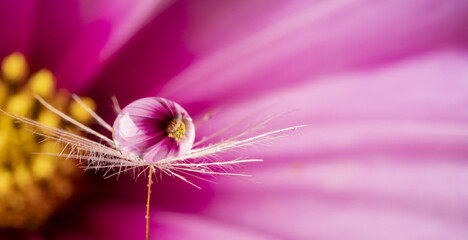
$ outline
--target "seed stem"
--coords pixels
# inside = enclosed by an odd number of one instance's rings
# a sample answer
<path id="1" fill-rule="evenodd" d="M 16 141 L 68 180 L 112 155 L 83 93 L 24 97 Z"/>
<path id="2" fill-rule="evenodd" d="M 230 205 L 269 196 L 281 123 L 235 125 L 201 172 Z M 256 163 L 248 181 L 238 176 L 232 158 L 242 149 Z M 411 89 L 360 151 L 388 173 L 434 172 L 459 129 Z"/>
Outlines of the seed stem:
<path id="1" fill-rule="evenodd" d="M 150 201 L 151 189 L 152 179 L 153 169 L 151 165 L 149 168 L 148 186 L 147 198 L 146 211 L 146 240 L 149 240 L 149 223 L 150 215 L 149 217 Z"/>

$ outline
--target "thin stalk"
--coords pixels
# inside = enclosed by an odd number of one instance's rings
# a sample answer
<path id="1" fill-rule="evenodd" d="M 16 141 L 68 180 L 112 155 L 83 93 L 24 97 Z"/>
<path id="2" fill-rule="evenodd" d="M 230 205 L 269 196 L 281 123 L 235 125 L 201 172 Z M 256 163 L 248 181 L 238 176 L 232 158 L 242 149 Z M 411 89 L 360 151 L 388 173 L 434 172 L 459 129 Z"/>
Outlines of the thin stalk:
<path id="1" fill-rule="evenodd" d="M 149 240 L 149 221 L 150 217 L 149 215 L 150 203 L 151 187 L 152 181 L 153 169 L 150 165 L 149 169 L 148 186 L 147 198 L 146 211 L 146 240 Z"/>

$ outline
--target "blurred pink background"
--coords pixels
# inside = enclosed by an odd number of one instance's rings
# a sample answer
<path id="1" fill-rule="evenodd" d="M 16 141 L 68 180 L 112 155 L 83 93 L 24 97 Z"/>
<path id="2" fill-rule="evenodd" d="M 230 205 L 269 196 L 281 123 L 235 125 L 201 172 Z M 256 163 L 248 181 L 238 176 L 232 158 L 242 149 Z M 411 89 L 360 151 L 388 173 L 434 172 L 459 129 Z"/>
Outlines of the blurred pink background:
<path id="1" fill-rule="evenodd" d="M 185 1 L 153 0 L 21 0 L 11 1 L 1 0 L 0 5 L 0 59 L 16 51 L 24 54 L 34 72 L 41 68 L 50 69 L 56 77 L 58 87 L 96 99 L 100 114 L 111 123 L 115 117 L 110 100 L 114 94 L 122 106 L 142 97 L 157 96 L 168 98 L 182 105 L 194 119 L 200 119 L 208 112 L 214 112 L 212 119 L 197 128 L 196 135 L 198 139 L 249 115 L 262 119 L 274 113 L 289 113 L 270 124 L 268 130 L 303 124 L 309 125 L 295 134 L 264 145 L 229 154 L 224 157 L 246 156 L 265 159 L 263 163 L 247 164 L 234 170 L 253 175 L 255 182 L 223 177 L 215 178 L 216 184 L 194 180 L 204 188 L 198 190 L 179 180 L 165 177 L 153 185 L 150 233 L 153 239 L 305 239 L 330 240 L 441 239 L 468 240 L 468 0 L 325 1 L 305 0 L 189 0 Z M 143 239 L 145 232 L 144 218 L 147 180 L 140 178 L 136 183 L 130 175 L 103 180 L 102 173 L 88 172 L 83 193 L 36 232 L 4 230 L 0 237 L 39 239 Z"/>

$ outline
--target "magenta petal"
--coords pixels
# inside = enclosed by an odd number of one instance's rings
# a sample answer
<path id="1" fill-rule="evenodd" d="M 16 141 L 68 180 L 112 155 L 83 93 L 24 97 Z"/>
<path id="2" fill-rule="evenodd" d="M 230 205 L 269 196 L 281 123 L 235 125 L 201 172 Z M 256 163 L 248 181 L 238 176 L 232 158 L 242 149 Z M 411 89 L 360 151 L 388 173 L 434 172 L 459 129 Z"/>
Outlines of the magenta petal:
<path id="1" fill-rule="evenodd" d="M 105 64 L 116 51 L 123 45 L 146 23 L 166 7 L 168 1 L 162 0 L 154 1 L 148 0 L 126 1 L 78 1 L 49 1 L 42 4 L 39 12 L 40 18 L 37 24 L 37 37 L 34 48 L 34 58 L 35 62 L 51 69 L 57 76 L 60 86 L 64 86 L 75 92 L 84 90 L 95 75 Z"/>
<path id="2" fill-rule="evenodd" d="M 37 0 L 16 0 L 14 1 L 0 1 L 0 57 L 3 57 L 15 51 L 19 51 L 25 53 L 30 53 L 30 49 L 32 42 L 31 38 L 34 32 L 33 29 L 35 21 L 34 21 L 37 17 Z"/>
<path id="3" fill-rule="evenodd" d="M 319 164 L 286 164 L 272 168 L 260 169 L 254 175 L 266 186 L 258 186 L 247 184 L 220 182 L 219 187 L 215 186 L 217 193 L 203 213 L 212 218 L 235 225 L 248 226 L 252 229 L 282 236 L 286 239 L 412 239 L 463 239 L 468 236 L 468 232 L 464 226 L 468 208 L 468 189 L 464 183 L 468 180 L 468 169 L 465 164 L 456 163 L 466 159 L 443 158 L 429 159 L 425 157 L 417 159 L 420 164 L 412 164 L 416 159 L 412 157 L 385 157 L 348 155 Z"/>
<path id="4" fill-rule="evenodd" d="M 276 102 L 274 111 L 291 110 L 292 105 L 300 108 L 275 122 L 275 127 L 301 123 L 310 125 L 292 136 L 278 140 L 260 149 L 246 150 L 245 155 L 265 157 L 265 161 L 247 169 L 262 185 L 222 178 L 217 185 L 213 185 L 214 196 L 202 213 L 212 218 L 290 239 L 461 239 L 467 238 L 468 234 L 464 224 L 468 214 L 468 189 L 465 183 L 468 179 L 468 142 L 466 137 L 468 114 L 468 86 L 466 77 L 468 73 L 468 52 L 453 49 L 419 56 L 404 61 L 363 72 L 355 72 L 329 77 L 320 81 L 291 87 L 225 107 L 211 122 L 210 126 L 199 126 L 199 134 L 208 134 L 210 129 L 222 127 L 227 119 L 237 119 Z"/>
<path id="5" fill-rule="evenodd" d="M 329 137 L 343 142 L 347 139 L 339 140 L 339 129 L 335 132 L 325 126 L 350 126 L 354 124 L 372 129 L 373 123 L 387 123 L 391 124 L 421 122 L 421 127 L 426 126 L 422 123 L 462 125 L 468 118 L 468 108 L 462 107 L 468 104 L 468 100 L 466 80 L 468 59 L 468 52 L 458 49 L 452 49 L 425 54 L 389 65 L 383 65 L 378 68 L 361 72 L 353 72 L 321 78 L 316 81 L 293 86 L 269 93 L 253 97 L 228 105 L 221 106 L 223 110 L 216 112 L 210 124 L 200 125 L 197 130 L 199 135 L 208 135 L 217 129 L 223 128 L 227 122 L 232 122 L 251 115 L 261 119 L 273 113 L 292 112 L 276 121 L 276 128 L 280 126 L 299 124 L 307 124 L 309 128 L 318 129 L 317 133 L 329 131 Z M 290 152 L 294 150 L 308 149 L 316 143 L 319 144 L 322 139 L 298 135 L 299 141 L 285 145 L 280 148 L 272 148 L 264 153 L 279 151 Z M 425 129 L 436 133 L 439 129 Z M 263 109 L 272 109 L 268 111 L 258 112 Z"/>
<path id="6" fill-rule="evenodd" d="M 330 2 L 324 1 L 306 2 L 294 1 L 275 3 L 277 7 L 270 6 L 266 9 L 255 9 L 261 5 L 250 4 L 251 9 L 240 14 L 231 10 L 231 5 L 223 6 L 219 5 L 216 9 L 202 8 L 199 3 L 194 5 L 198 18 L 191 19 L 188 32 L 192 33 L 187 40 L 197 54 L 193 63 L 165 86 L 160 93 L 158 85 L 152 93 L 176 100 L 180 103 L 201 102 L 226 102 L 284 87 L 294 83 L 305 82 L 332 73 L 358 68 L 365 68 L 436 48 L 456 44 L 466 45 L 468 38 L 466 30 L 468 2 L 457 0 L 443 1 L 431 0 L 429 1 L 416 1 L 409 4 L 405 1 L 390 1 L 380 2 L 370 1 Z M 253 18 L 252 24 L 249 17 L 255 14 L 263 17 Z"/>
<path id="7" fill-rule="evenodd" d="M 271 235 L 246 228 L 240 229 L 237 227 L 199 215 L 153 210 L 150 213 L 150 239 L 175 240 L 181 239 L 206 240 L 225 239 L 229 240 L 246 239 L 252 240 L 271 239 Z M 121 202 L 98 205 L 86 212 L 87 226 L 90 226 L 80 233 L 69 233 L 67 239 L 71 238 L 75 235 L 81 235 L 82 238 L 92 237 L 92 239 L 145 239 L 145 218 L 140 214 L 144 208 L 140 205 Z M 125 223 L 125 227 L 115 227 L 120 226 Z M 78 237 L 75 239 L 82 239 Z"/>
<path id="8" fill-rule="evenodd" d="M 175 157 L 180 156 L 188 152 L 191 148 L 193 144 L 195 133 L 193 124 L 191 119 L 187 112 L 178 104 L 162 98 L 152 97 L 154 98 L 144 98 L 133 102 L 124 108 L 119 114 L 114 123 L 113 130 L 113 137 L 115 142 L 119 149 L 126 153 L 134 154 L 149 162 L 153 162 L 161 160 L 168 157 Z M 175 123 L 175 121 L 183 127 L 182 133 L 182 137 L 178 139 L 171 135 L 170 128 L 171 123 Z"/>
<path id="9" fill-rule="evenodd" d="M 107 101 L 111 95 L 116 95 L 121 103 L 126 104 L 138 97 L 158 96 L 154 94 L 145 94 L 151 87 L 156 86 L 162 87 L 165 83 L 189 64 L 192 58 L 191 54 L 184 41 L 187 21 L 186 8 L 186 2 L 182 1 L 176 1 L 164 11 L 153 19 L 133 38 L 128 42 L 99 74 L 89 91 L 94 98 L 103 101 Z M 116 83 L 120 87 L 110 87 Z M 137 97 L 134 93 L 139 93 Z"/>

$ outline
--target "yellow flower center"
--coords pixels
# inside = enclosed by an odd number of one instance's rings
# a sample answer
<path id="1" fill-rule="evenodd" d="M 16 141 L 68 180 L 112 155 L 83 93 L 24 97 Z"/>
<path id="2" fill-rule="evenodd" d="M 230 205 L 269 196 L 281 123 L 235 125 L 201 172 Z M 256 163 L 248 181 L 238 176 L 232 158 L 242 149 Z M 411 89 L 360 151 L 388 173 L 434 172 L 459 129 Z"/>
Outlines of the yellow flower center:
<path id="1" fill-rule="evenodd" d="M 62 205 L 73 194 L 75 185 L 79 179 L 81 171 L 76 167 L 77 162 L 71 159 L 65 159 L 49 155 L 43 155 L 39 153 L 58 153 L 62 152 L 62 146 L 55 141 L 40 139 L 34 136 L 29 129 L 22 128 L 10 117 L 0 112 L 0 227 L 24 229 L 36 229 L 41 226 L 56 209 Z M 70 94 L 64 90 L 55 91 L 55 78 L 50 70 L 44 69 L 29 75 L 29 67 L 25 58 L 21 53 L 14 53 L 4 58 L 1 64 L 0 81 L 0 108 L 10 113 L 30 118 L 51 127 L 62 128 L 73 128 L 56 115 L 45 108 L 35 100 L 34 95 L 38 95 L 44 98 L 54 106 L 83 122 L 88 122 L 91 118 L 88 113 L 70 102 Z M 90 98 L 84 102 L 92 109 L 96 106 Z M 33 152 L 38 154 L 29 154 Z"/>
<path id="2" fill-rule="evenodd" d="M 182 120 L 175 118 L 169 122 L 167 129 L 168 136 L 179 142 L 181 141 L 181 139 L 185 137 L 185 133 L 186 131 L 184 122 Z"/>

